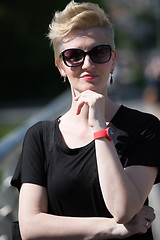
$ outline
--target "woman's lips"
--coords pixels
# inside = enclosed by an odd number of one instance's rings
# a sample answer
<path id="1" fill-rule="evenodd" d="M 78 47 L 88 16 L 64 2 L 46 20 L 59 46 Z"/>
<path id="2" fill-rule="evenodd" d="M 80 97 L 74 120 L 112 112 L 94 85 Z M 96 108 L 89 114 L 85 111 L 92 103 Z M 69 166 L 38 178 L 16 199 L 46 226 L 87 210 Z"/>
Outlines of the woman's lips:
<path id="1" fill-rule="evenodd" d="M 81 78 L 88 80 L 92 80 L 96 78 L 98 75 L 94 74 L 84 74 L 86 75 L 82 75 Z"/>

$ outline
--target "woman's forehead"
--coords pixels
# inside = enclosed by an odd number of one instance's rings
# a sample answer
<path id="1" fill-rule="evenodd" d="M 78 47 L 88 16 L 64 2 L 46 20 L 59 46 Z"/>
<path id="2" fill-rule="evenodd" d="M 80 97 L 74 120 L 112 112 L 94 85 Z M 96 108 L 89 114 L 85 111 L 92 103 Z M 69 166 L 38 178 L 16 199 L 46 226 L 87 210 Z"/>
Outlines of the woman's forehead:
<path id="1" fill-rule="evenodd" d="M 63 39 L 62 46 L 63 49 L 70 48 L 75 48 L 84 47 L 84 48 L 91 45 L 107 44 L 107 38 L 106 33 L 103 28 L 97 27 L 96 28 L 92 28 L 81 30 L 75 30 L 71 32 Z"/>

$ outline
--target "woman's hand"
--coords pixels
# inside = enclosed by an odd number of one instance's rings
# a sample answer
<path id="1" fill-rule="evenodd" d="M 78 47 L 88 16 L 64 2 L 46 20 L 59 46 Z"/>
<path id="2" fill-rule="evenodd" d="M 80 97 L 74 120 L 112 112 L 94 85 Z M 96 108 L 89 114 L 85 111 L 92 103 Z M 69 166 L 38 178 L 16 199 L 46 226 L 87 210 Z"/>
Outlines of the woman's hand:
<path id="1" fill-rule="evenodd" d="M 147 231 L 151 226 L 151 224 L 154 220 L 156 216 L 155 217 L 154 209 L 151 207 L 147 206 L 143 206 L 142 210 L 128 223 L 123 225 L 120 224 L 119 226 L 121 229 L 122 239 L 130 236 L 134 234 L 143 234 L 147 232 Z"/>
<path id="2" fill-rule="evenodd" d="M 84 105 L 87 105 L 88 107 L 88 123 L 91 128 L 95 131 L 95 130 L 97 131 L 105 128 L 106 127 L 105 112 L 105 97 L 101 94 L 99 94 L 90 90 L 87 90 L 75 97 L 75 101 L 77 102 L 77 106 L 76 113 L 78 115 L 80 114 L 82 109 Z"/>

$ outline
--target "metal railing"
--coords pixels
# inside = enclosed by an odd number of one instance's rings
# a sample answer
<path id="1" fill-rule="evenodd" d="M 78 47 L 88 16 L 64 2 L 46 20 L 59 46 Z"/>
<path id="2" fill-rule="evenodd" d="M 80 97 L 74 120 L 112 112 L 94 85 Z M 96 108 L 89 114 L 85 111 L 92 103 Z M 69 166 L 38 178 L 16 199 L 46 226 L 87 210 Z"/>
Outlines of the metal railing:
<path id="1" fill-rule="evenodd" d="M 39 113 L 31 117 L 26 121 L 18 128 L 5 137 L 0 141 L 0 169 L 2 177 L 2 183 L 0 191 L 0 240 L 9 240 L 10 238 L 11 227 L 11 223 L 17 219 L 18 197 L 18 191 L 10 185 L 10 181 L 14 171 L 21 149 L 23 139 L 28 128 L 38 121 L 50 119 L 54 119 L 66 112 L 69 107 L 71 103 L 71 95 L 70 91 L 66 91 L 50 103 L 43 108 Z"/>

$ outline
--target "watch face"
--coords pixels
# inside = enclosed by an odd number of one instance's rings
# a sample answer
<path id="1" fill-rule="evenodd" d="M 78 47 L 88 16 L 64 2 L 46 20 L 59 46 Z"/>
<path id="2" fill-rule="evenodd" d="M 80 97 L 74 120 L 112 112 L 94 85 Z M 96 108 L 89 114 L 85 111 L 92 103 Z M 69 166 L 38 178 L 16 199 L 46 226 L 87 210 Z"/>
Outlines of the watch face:
<path id="1" fill-rule="evenodd" d="M 109 137 L 112 139 L 114 139 L 115 135 L 115 134 L 114 130 L 110 127 L 109 126 L 108 133 Z"/>

